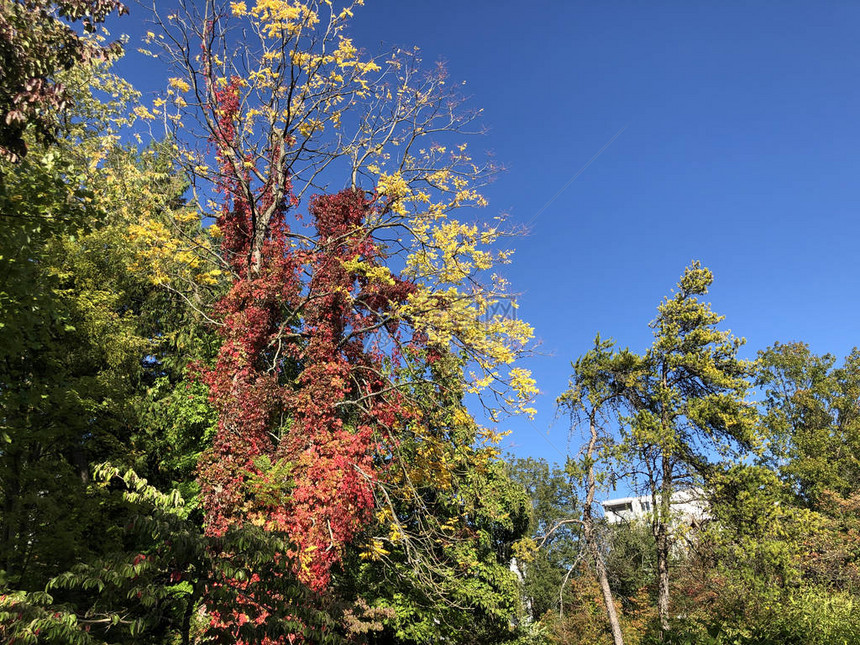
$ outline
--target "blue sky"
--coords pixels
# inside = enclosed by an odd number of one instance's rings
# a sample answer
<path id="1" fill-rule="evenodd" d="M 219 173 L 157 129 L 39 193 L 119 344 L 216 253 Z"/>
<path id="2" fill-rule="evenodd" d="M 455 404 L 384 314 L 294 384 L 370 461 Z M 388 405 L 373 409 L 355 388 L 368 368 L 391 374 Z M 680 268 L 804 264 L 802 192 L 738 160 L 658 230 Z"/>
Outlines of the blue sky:
<path id="1" fill-rule="evenodd" d="M 474 105 L 483 107 L 488 135 L 470 145 L 492 152 L 508 169 L 486 192 L 490 202 L 484 216 L 507 212 L 513 224 L 531 223 L 528 235 L 514 242 L 518 253 L 505 273 L 521 296 L 519 315 L 535 326 L 540 354 L 527 361 L 542 391 L 535 421 L 514 420 L 504 447 L 521 454 L 560 460 L 568 445 L 567 422 L 555 419 L 555 399 L 566 387 L 572 360 L 588 349 L 596 332 L 640 351 L 651 342 L 647 324 L 690 260 L 699 259 L 714 271 L 713 308 L 726 316 L 725 326 L 748 340 L 745 357 L 777 341 L 806 340 L 814 351 L 845 356 L 858 341 L 860 254 L 855 250 L 860 224 L 860 48 L 857 37 L 860 3 L 551 2 L 366 0 L 352 31 L 356 44 L 371 53 L 393 46 L 420 46 L 428 63 L 446 60 L 452 80 L 463 81 Z M 144 66 L 131 55 L 119 70 L 143 87 L 147 85 Z M 537 217 L 533 216 L 623 128 L 611 145 Z M 134 7 L 125 30 L 140 33 L 141 10 Z"/>
<path id="2" fill-rule="evenodd" d="M 520 315 L 535 326 L 542 355 L 529 361 L 542 391 L 535 422 L 514 421 L 507 445 L 518 453 L 560 459 L 569 444 L 567 422 L 555 419 L 554 398 L 565 389 L 572 359 L 588 349 L 597 331 L 639 351 L 650 343 L 648 323 L 690 260 L 699 259 L 716 273 L 710 300 L 715 310 L 726 315 L 725 326 L 748 340 L 746 357 L 776 341 L 806 340 L 815 351 L 846 355 L 858 341 L 860 255 L 855 251 L 860 224 L 860 49 L 857 38 L 860 5 L 845 3 L 440 2 L 370 2 L 358 15 L 356 39 L 369 47 L 385 43 L 419 45 L 428 60 L 445 59 L 453 79 L 463 79 L 476 105 L 483 106 L 490 131 L 483 144 L 509 169 L 488 191 L 490 216 L 506 210 L 514 223 L 526 223 L 623 127 L 623 133 L 532 223 L 528 237 L 516 241 L 517 255 L 506 273 L 521 296 Z"/>

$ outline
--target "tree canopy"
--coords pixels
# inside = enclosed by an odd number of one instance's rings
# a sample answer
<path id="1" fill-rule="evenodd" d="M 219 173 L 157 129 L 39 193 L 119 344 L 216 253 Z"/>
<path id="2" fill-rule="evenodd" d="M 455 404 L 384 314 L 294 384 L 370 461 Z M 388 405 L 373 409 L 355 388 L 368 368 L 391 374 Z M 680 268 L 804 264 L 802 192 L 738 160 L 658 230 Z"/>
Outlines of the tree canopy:
<path id="1" fill-rule="evenodd" d="M 460 97 L 442 65 L 425 69 L 418 50 L 367 51 L 352 40 L 350 21 L 362 2 L 186 0 L 164 13 L 156 3 L 144 46 L 163 89 L 145 99 L 113 70 L 123 48 L 102 27 L 127 11 L 115 0 L 0 0 L 0 525 L 0 636 L 5 642 L 62 644 L 539 643 L 578 642 L 814 643 L 855 642 L 858 635 L 860 356 L 815 355 L 803 342 L 775 344 L 751 361 L 705 299 L 715 277 L 697 261 L 686 268 L 675 290 L 658 305 L 651 346 L 639 354 L 600 337 L 577 361 L 559 404 L 572 417 L 572 454 L 561 464 L 500 456 L 508 415 L 530 415 L 537 385 L 521 360 L 532 350 L 533 329 L 501 307 L 514 297 L 499 268 L 511 260 L 504 218 L 482 218 L 483 189 L 498 167 L 472 152 L 482 113 Z M 649 496 L 652 508 L 640 518 L 611 525 L 601 512 L 601 497 L 618 491 Z M 696 491 L 707 510 L 700 522 L 683 522 L 672 502 L 679 491 Z"/>

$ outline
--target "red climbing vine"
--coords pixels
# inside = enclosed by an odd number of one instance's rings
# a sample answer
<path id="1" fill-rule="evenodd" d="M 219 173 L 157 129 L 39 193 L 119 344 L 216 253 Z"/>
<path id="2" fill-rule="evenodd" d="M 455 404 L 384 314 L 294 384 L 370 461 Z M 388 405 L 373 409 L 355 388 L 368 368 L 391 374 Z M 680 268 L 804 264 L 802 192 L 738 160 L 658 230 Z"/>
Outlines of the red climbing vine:
<path id="1" fill-rule="evenodd" d="M 365 223 L 375 207 L 375 198 L 355 189 L 317 197 L 310 202 L 310 222 L 314 229 L 313 246 L 295 246 L 284 216 L 293 203 L 288 193 L 266 225 L 259 254 L 255 254 L 255 209 L 267 209 L 274 199 L 263 186 L 251 201 L 243 191 L 250 182 L 236 171 L 249 172 L 245 163 L 236 164 L 230 153 L 235 130 L 234 120 L 238 105 L 238 80 L 215 92 L 219 107 L 219 137 L 214 142 L 218 150 L 223 208 L 217 223 L 223 234 L 222 251 L 234 274 L 229 292 L 217 305 L 222 345 L 214 365 L 199 370 L 219 415 L 218 432 L 199 469 L 209 535 L 223 535 L 229 528 L 250 523 L 288 536 L 295 549 L 287 554 L 298 577 L 314 590 L 324 590 L 345 546 L 364 528 L 373 505 L 373 445 L 375 433 L 391 428 L 405 412 L 397 396 L 387 391 L 382 356 L 366 347 L 376 333 L 396 334 L 398 324 L 390 311 L 414 291 L 412 283 L 378 270 L 384 257 Z"/>

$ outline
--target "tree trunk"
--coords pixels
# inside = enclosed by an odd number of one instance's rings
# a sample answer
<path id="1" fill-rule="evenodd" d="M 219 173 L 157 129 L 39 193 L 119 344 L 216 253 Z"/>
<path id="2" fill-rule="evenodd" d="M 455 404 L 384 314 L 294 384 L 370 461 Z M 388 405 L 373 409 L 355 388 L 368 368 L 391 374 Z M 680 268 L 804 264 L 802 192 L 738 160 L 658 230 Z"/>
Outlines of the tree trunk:
<path id="1" fill-rule="evenodd" d="M 665 640 L 665 636 L 669 629 L 670 588 L 669 561 L 671 544 L 669 535 L 671 518 L 672 476 L 670 458 L 664 454 L 662 461 L 663 478 L 659 493 L 660 499 L 660 507 L 654 518 L 653 531 L 655 537 L 658 574 L 658 612 L 661 628 L 661 640 Z"/>
<path id="2" fill-rule="evenodd" d="M 659 526 L 659 532 L 657 538 L 658 592 L 658 611 L 661 628 L 661 640 L 664 640 L 665 636 L 669 629 L 669 604 L 670 600 L 669 581 L 669 549 L 668 538 L 665 525 Z"/>
<path id="3" fill-rule="evenodd" d="M 671 500 L 673 489 L 672 466 L 671 457 L 667 453 L 664 445 L 660 458 L 661 462 L 660 505 L 659 512 L 655 513 L 652 527 L 655 539 L 658 571 L 658 612 L 661 629 L 661 641 L 665 641 L 666 635 L 669 630 L 670 581 L 669 572 L 670 539 L 669 535 L 671 518 Z M 664 392 L 668 389 L 668 367 L 664 361 L 661 368 L 661 385 Z M 669 424 L 665 403 L 661 403 L 661 424 L 664 434 Z"/>
<path id="4" fill-rule="evenodd" d="M 604 602 L 610 627 L 612 633 L 614 645 L 624 645 L 623 637 L 611 590 L 608 579 L 607 571 L 592 533 L 591 538 L 586 538 L 589 546 L 596 571 Z"/>
<path id="5" fill-rule="evenodd" d="M 20 488 L 20 475 L 21 471 L 18 451 L 13 444 L 12 449 L 7 456 L 8 464 L 6 468 L 5 486 L 0 491 L 3 495 L 3 511 L 0 517 L 0 527 L 2 527 L 0 549 L 2 557 L 6 575 L 10 580 L 14 580 L 16 565 L 15 555 L 17 539 L 20 528 L 20 510 L 19 505 L 21 501 Z"/>
<path id="6" fill-rule="evenodd" d="M 592 506 L 596 489 L 593 454 L 597 443 L 597 431 L 596 422 L 593 411 L 590 417 L 590 438 L 586 453 L 588 464 L 586 498 L 583 513 L 583 532 L 597 575 L 603 598 L 607 616 L 615 645 L 624 645 L 621 629 L 608 579 L 606 568 L 599 551 L 594 530 L 594 520 L 592 514 Z"/>

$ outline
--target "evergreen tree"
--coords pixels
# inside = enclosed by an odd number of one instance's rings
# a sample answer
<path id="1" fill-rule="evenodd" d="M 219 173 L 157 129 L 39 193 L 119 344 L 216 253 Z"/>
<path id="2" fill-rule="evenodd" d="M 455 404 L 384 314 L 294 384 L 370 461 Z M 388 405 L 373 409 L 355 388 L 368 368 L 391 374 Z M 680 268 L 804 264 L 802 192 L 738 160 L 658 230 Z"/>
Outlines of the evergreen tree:
<path id="1" fill-rule="evenodd" d="M 739 454 L 756 444 L 755 411 L 745 399 L 753 364 L 737 358 L 738 351 L 743 341 L 716 327 L 724 318 L 713 312 L 709 304 L 701 301 L 713 281 L 712 272 L 695 262 L 683 272 L 674 295 L 664 299 L 651 326 L 654 337 L 651 347 L 640 357 L 626 351 L 617 354 L 600 375 L 602 385 L 618 399 L 622 417 L 621 433 L 615 452 L 620 470 L 634 474 L 634 486 L 642 486 L 652 498 L 651 529 L 654 537 L 657 573 L 658 609 L 662 633 L 668 632 L 670 613 L 670 562 L 673 546 L 679 539 L 677 522 L 673 519 L 672 498 L 680 490 L 700 489 L 717 470 L 718 460 Z"/>

